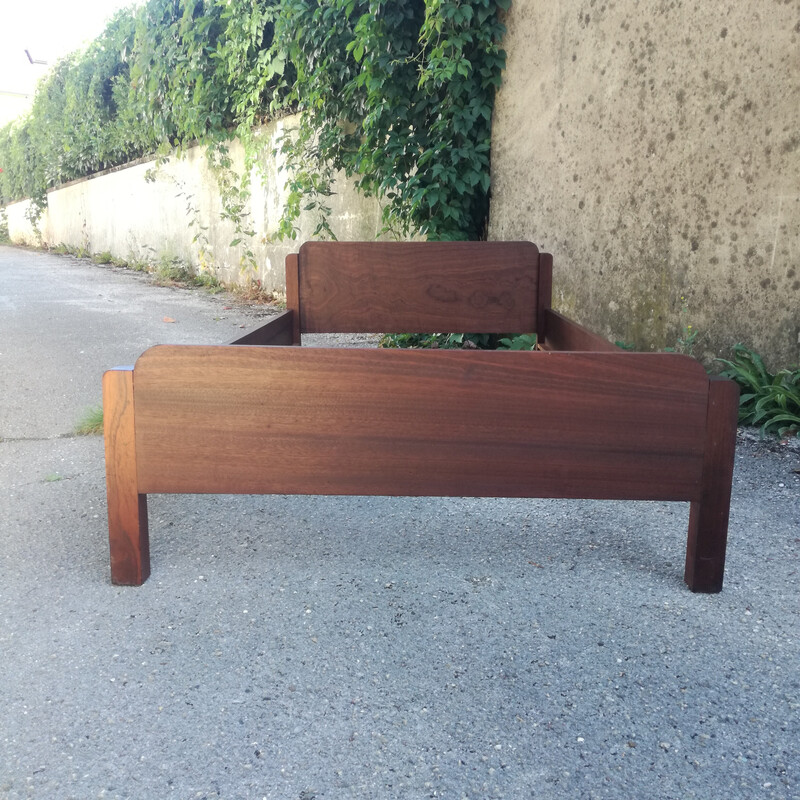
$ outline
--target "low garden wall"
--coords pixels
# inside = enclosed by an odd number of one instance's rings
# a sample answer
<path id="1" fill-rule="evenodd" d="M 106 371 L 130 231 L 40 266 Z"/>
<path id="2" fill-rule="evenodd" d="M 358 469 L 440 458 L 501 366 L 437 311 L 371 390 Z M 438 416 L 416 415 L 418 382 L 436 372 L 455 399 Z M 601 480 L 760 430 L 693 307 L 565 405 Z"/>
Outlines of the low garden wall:
<path id="1" fill-rule="evenodd" d="M 263 127 L 258 134 L 265 138 L 264 156 L 251 175 L 252 190 L 244 209 L 243 228 L 254 232 L 253 236 L 242 235 L 233 223 L 222 218 L 223 200 L 215 172 L 208 166 L 204 148 L 196 147 L 156 168 L 156 161 L 142 161 L 67 184 L 48 193 L 48 207 L 35 229 L 26 216 L 28 201 L 11 204 L 6 209 L 10 237 L 13 242 L 54 247 L 62 244 L 86 254 L 106 253 L 132 263 L 156 263 L 162 259 L 178 260 L 209 271 L 225 283 L 246 283 L 258 279 L 266 291 L 284 291 L 284 255 L 297 249 L 299 243 L 312 237 L 317 222 L 309 213 L 299 218 L 298 240 L 277 241 L 273 238 L 286 201 L 285 174 L 280 171 L 280 156 L 272 156 L 276 138 L 296 121 L 292 116 Z M 330 224 L 338 239 L 346 240 L 374 240 L 381 227 L 380 206 L 376 200 L 359 195 L 343 178 L 327 204 L 331 207 Z M 244 149 L 234 141 L 230 153 L 236 174 L 243 171 Z M 251 249 L 255 268 L 246 254 Z"/>

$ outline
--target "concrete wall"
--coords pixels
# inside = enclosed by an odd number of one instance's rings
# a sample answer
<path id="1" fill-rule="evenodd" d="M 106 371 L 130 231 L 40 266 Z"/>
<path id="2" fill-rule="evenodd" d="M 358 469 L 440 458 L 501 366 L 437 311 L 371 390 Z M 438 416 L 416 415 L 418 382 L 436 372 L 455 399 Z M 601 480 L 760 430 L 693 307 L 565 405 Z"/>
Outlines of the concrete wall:
<path id="1" fill-rule="evenodd" d="M 515 0 L 507 16 L 507 73 L 495 107 L 490 238 L 529 239 L 555 254 L 554 303 L 609 336 L 652 349 L 674 344 L 684 323 L 701 331 L 695 354 L 709 360 L 740 340 L 762 352 L 775 364 L 800 361 L 800 4 L 789 0 L 711 3 L 682 0 L 647 3 L 636 0 L 564 0 L 554 3 Z"/>
<path id="2" fill-rule="evenodd" d="M 268 125 L 259 132 L 266 142 L 260 168 L 253 171 L 247 226 L 257 234 L 236 247 L 228 246 L 237 236 L 234 225 L 221 219 L 222 204 L 216 176 L 208 169 L 204 148 L 193 148 L 181 159 L 173 159 L 156 170 L 154 182 L 145 179 L 155 164 L 148 160 L 75 182 L 48 193 L 48 209 L 39 224 L 43 243 L 53 246 L 63 243 L 95 253 L 107 252 L 129 261 L 155 262 L 165 256 L 208 268 L 227 283 L 246 283 L 255 278 L 261 281 L 264 289 L 284 291 L 284 255 L 297 250 L 301 242 L 312 237 L 317 221 L 309 215 L 301 219 L 298 241 L 273 242 L 270 238 L 276 230 L 286 198 L 286 172 L 279 172 L 279 162 L 271 156 L 276 137 L 296 122 L 292 117 Z M 379 202 L 362 197 L 343 179 L 328 204 L 332 207 L 331 226 L 339 240 L 373 240 L 381 227 Z M 38 237 L 26 217 L 27 201 L 6 207 L 12 242 L 38 244 Z M 242 145 L 234 144 L 230 151 L 236 169 L 241 175 L 244 156 Z M 242 258 L 246 244 L 254 251 L 259 268 L 255 273 Z M 192 241 L 200 228 L 193 221 L 207 228 L 205 252 L 201 252 L 202 242 Z"/>

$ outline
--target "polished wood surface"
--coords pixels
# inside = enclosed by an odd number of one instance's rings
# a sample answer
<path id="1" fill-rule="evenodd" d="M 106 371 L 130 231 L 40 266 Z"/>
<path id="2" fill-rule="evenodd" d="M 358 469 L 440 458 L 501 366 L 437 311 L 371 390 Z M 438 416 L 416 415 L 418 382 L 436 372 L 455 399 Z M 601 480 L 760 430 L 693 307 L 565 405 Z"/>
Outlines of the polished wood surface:
<path id="1" fill-rule="evenodd" d="M 148 350 L 136 364 L 136 414 L 138 481 L 142 492 L 186 492 L 570 497 L 648 499 L 700 499 L 708 379 L 697 361 L 673 355 L 373 350 L 165 346 Z"/>
<path id="2" fill-rule="evenodd" d="M 537 316 L 536 327 L 537 339 L 539 343 L 545 340 L 547 335 L 547 314 L 551 307 L 552 295 L 552 284 L 553 256 L 548 253 L 539 253 L 539 280 L 537 298 Z M 530 333 L 535 331 L 518 331 L 518 333 Z"/>
<path id="3" fill-rule="evenodd" d="M 710 381 L 703 468 L 702 496 L 691 504 L 684 580 L 693 591 L 718 592 L 722 589 L 726 550 L 731 490 L 732 485 L 739 402 L 739 387 L 732 381 L 713 377 Z"/>
<path id="4" fill-rule="evenodd" d="M 294 324 L 296 319 L 295 311 L 287 310 L 274 317 L 259 327 L 229 342 L 232 345 L 293 345 Z"/>
<path id="5" fill-rule="evenodd" d="M 299 250 L 299 295 L 301 332 L 414 332 L 531 333 L 536 329 L 539 252 L 535 245 L 527 242 L 380 242 L 354 243 L 306 242 Z M 287 280 L 287 307 L 294 307 Z"/>
<path id="6" fill-rule="evenodd" d="M 108 517 L 112 583 L 124 585 L 141 585 L 150 574 L 148 525 L 146 496 L 139 491 L 136 476 L 137 461 L 134 428 L 134 411 L 133 372 L 131 368 L 117 368 L 106 372 L 103 377 L 103 399 Z"/>
<path id="7" fill-rule="evenodd" d="M 149 574 L 147 492 L 431 495 L 680 500 L 691 502 L 685 581 L 693 591 L 716 592 L 722 588 L 735 441 L 738 389 L 731 381 L 709 380 L 699 363 L 681 355 L 628 353 L 550 308 L 552 258 L 529 243 L 308 243 L 286 259 L 287 311 L 226 347 L 162 346 L 145 351 L 135 367 L 109 371 L 103 379 L 112 581 L 140 584 Z M 299 345 L 302 332 L 445 332 L 538 333 L 542 352 L 307 349 L 267 345 Z"/>
<path id="8" fill-rule="evenodd" d="M 298 258 L 298 254 L 289 254 L 285 260 L 285 278 L 287 305 L 287 309 L 293 311 L 294 315 L 292 321 L 292 344 L 297 345 L 301 345 L 301 327 L 299 285 Z"/>
<path id="9" fill-rule="evenodd" d="M 545 349 L 560 351 L 580 351 L 623 352 L 620 348 L 607 340 L 552 309 L 547 309 L 544 313 L 546 335 L 542 344 Z"/>

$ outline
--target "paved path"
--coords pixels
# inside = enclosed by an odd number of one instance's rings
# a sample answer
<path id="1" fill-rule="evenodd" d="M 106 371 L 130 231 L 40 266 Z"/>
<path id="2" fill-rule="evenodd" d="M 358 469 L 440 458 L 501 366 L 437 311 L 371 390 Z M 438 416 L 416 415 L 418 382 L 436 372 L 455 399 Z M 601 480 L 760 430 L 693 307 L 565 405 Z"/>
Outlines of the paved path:
<path id="1" fill-rule="evenodd" d="M 220 343 L 255 323 L 252 312 L 198 292 L 149 286 L 141 276 L 31 251 L 0 249 L 0 798 L 137 798 L 268 798 L 278 800 L 354 798 L 617 798 L 632 799 L 800 798 L 800 665 L 799 626 L 800 452 L 742 439 L 737 456 L 726 586 L 721 596 L 692 595 L 680 581 L 688 512 L 684 504 L 519 500 L 151 496 L 153 575 L 142 588 L 113 587 L 108 577 L 102 440 L 69 435 L 80 414 L 99 401 L 102 370 L 133 361 L 145 347 L 158 342 Z"/>

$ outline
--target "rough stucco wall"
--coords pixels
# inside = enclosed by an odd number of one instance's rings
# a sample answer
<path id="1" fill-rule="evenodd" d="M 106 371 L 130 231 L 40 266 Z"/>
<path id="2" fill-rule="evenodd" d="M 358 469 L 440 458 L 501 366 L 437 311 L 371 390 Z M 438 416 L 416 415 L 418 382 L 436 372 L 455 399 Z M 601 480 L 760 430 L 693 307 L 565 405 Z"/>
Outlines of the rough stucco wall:
<path id="1" fill-rule="evenodd" d="M 776 365 L 800 361 L 800 3 L 789 0 L 763 0 L 757 3 L 660 2 L 573 0 L 550 3 L 515 0 L 507 16 L 507 71 L 495 105 L 490 239 L 528 238 L 554 254 L 554 304 L 612 338 L 631 342 L 641 349 L 674 346 L 682 324 L 692 324 L 701 334 L 694 354 L 709 360 L 740 340 L 762 352 Z"/>
<path id="2" fill-rule="evenodd" d="M 117 258 L 155 263 L 162 257 L 177 258 L 194 266 L 204 264 L 226 283 L 246 283 L 256 277 L 267 291 L 284 291 L 284 258 L 297 250 L 301 242 L 312 238 L 317 221 L 309 215 L 300 219 L 297 241 L 272 242 L 286 199 L 286 173 L 279 170 L 280 162 L 271 156 L 277 136 L 295 123 L 291 117 L 264 127 L 259 133 L 267 140 L 260 169 L 253 169 L 247 225 L 256 233 L 249 243 L 259 266 L 257 275 L 242 262 L 242 253 L 247 241 L 234 248 L 229 245 L 238 236 L 232 223 L 221 219 L 222 203 L 215 174 L 209 170 L 203 148 L 191 148 L 182 159 L 173 159 L 157 169 L 154 182 L 144 179 L 154 162 L 135 163 L 123 169 L 79 181 L 48 193 L 48 209 L 39 224 L 44 243 L 53 246 L 63 243 L 95 253 L 109 252 Z M 376 200 L 362 197 L 343 179 L 330 200 L 330 225 L 340 240 L 373 240 L 381 228 L 380 207 Z M 10 237 L 16 243 L 38 244 L 38 238 L 25 216 L 27 201 L 7 206 Z M 244 159 L 243 147 L 234 142 L 229 150 L 235 170 L 241 175 Z M 206 229 L 208 255 L 201 257 L 198 243 L 193 240 L 198 231 L 195 219 Z M 187 211 L 189 205 L 198 211 Z"/>

